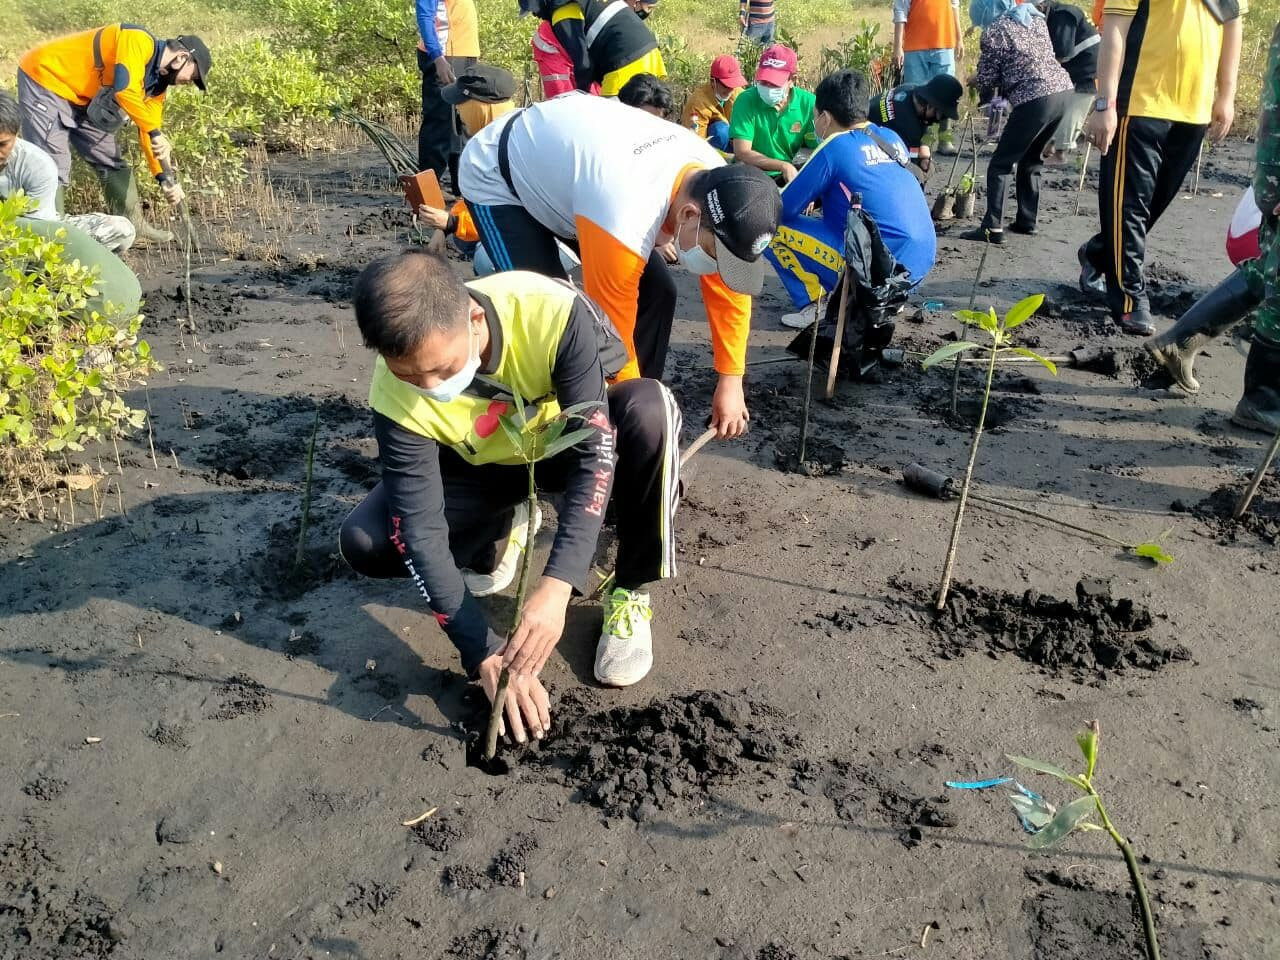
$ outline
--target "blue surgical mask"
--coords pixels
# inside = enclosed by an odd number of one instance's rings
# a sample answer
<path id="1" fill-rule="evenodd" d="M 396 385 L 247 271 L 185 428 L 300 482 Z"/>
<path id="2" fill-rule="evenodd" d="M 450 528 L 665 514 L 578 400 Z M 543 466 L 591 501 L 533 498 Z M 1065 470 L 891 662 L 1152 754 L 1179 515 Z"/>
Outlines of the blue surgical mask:
<path id="1" fill-rule="evenodd" d="M 441 381 L 432 388 L 424 388 L 411 384 L 406 385 L 427 399 L 440 403 L 448 403 L 460 396 L 472 382 L 480 366 L 480 358 L 478 354 L 473 357 L 469 354 L 474 333 L 470 321 L 468 321 L 468 359 L 460 370 L 446 379 Z"/>
<path id="2" fill-rule="evenodd" d="M 689 250 L 681 249 L 678 238 L 676 244 L 679 262 L 689 273 L 700 276 L 716 273 L 718 269 L 718 264 L 715 258 L 706 252 L 698 242 L 698 237 L 700 230 L 700 216 L 694 223 L 694 244 Z"/>
<path id="3" fill-rule="evenodd" d="M 782 103 L 786 95 L 786 91 L 785 87 L 775 87 L 763 83 L 757 82 L 755 86 L 760 97 L 765 103 L 771 106 L 776 107 Z"/>

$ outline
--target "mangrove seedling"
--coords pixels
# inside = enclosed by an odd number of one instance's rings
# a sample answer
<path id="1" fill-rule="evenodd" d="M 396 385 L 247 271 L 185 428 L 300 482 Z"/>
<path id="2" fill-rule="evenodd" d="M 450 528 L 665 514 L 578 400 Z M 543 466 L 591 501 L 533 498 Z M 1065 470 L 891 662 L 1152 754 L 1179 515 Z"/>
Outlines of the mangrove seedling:
<path id="1" fill-rule="evenodd" d="M 526 502 L 530 534 L 537 509 L 537 493 L 535 481 L 535 465 L 540 460 L 556 456 L 591 436 L 596 430 L 586 427 L 568 431 L 570 421 L 583 419 L 586 412 L 601 405 L 599 401 L 589 401 L 569 407 L 544 420 L 535 406 L 531 414 L 517 389 L 511 386 L 512 400 L 507 410 L 498 415 L 498 423 L 527 469 L 527 491 Z M 500 673 L 490 712 L 483 755 L 485 761 L 491 761 L 495 755 L 509 680 L 509 671 L 505 666 Z M 526 541 L 518 573 L 515 606 L 508 637 L 514 634 L 520 622 L 528 586 L 533 548 L 531 535 Z"/>
<path id="2" fill-rule="evenodd" d="M 1000 319 L 992 307 L 986 312 L 970 310 L 959 311 L 956 315 L 965 325 L 978 327 L 989 335 L 990 345 L 985 345 L 975 341 L 961 340 L 947 344 L 921 362 L 925 369 L 969 350 L 987 349 L 987 372 L 979 415 L 972 438 L 970 451 L 951 532 L 950 540 L 936 601 L 936 610 L 944 610 L 951 582 L 965 509 L 967 504 L 979 445 L 985 422 L 996 363 L 999 356 L 1011 353 L 1035 359 L 1056 376 L 1057 368 L 1052 361 L 1024 347 L 1010 345 L 1011 331 L 1031 317 L 1044 301 L 1044 294 L 1037 294 L 1019 301 Z"/>
<path id="3" fill-rule="evenodd" d="M 305 559 L 308 537 L 316 440 L 320 423 L 320 406 L 317 405 L 305 461 L 305 475 L 301 507 L 299 528 L 294 561 L 294 572 L 300 571 Z"/>
<path id="4" fill-rule="evenodd" d="M 1106 831 L 1122 855 L 1141 915 L 1147 960 L 1161 960 L 1153 914 L 1137 859 L 1130 843 L 1115 827 L 1093 782 L 1097 764 L 1100 735 L 1099 723 L 1095 720 L 1075 736 L 1084 760 L 1085 770 L 1079 774 L 1072 774 L 1054 764 L 1026 757 L 1009 755 L 1008 759 L 1021 767 L 1052 776 L 1076 787 L 1084 794 L 1059 809 L 1031 792 L 1010 795 L 1012 805 L 1023 822 L 1035 830 L 1027 844 L 1031 849 L 1042 850 L 1055 846 L 1075 831 Z M 1096 814 L 1099 823 L 1089 820 Z"/>

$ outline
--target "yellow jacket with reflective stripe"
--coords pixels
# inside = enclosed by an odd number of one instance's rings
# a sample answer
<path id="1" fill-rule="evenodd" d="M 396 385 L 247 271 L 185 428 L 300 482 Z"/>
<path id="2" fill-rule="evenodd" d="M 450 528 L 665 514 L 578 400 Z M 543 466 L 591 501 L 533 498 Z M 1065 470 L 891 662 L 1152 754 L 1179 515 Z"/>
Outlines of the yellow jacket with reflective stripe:
<path id="1" fill-rule="evenodd" d="M 512 442 L 498 422 L 498 417 L 510 412 L 509 396 L 513 386 L 525 401 L 527 418 L 534 426 L 558 416 L 560 408 L 554 393 L 553 374 L 557 352 L 576 300 L 576 291 L 566 284 L 528 272 L 514 271 L 492 275 L 466 283 L 469 293 L 501 328 L 501 356 L 493 374 L 478 374 L 476 388 L 488 386 L 490 390 L 470 389 L 447 404 L 431 400 L 392 374 L 381 357 L 376 359 L 369 397 L 370 406 L 405 429 L 449 447 L 472 465 L 524 463 Z M 495 393 L 501 396 L 485 396 L 481 393 Z"/>
<path id="2" fill-rule="evenodd" d="M 130 24 L 115 23 L 59 38 L 28 51 L 19 61 L 19 67 L 31 80 L 50 92 L 80 107 L 85 107 L 104 86 L 114 87 L 117 102 L 139 129 L 141 147 L 152 173 L 159 176 L 162 168 L 152 151 L 149 134 L 161 128 L 165 93 L 149 95 L 146 89 L 148 70 L 158 69 L 157 55 L 164 44 L 144 29 Z M 98 40 L 95 56 L 95 36 Z"/>

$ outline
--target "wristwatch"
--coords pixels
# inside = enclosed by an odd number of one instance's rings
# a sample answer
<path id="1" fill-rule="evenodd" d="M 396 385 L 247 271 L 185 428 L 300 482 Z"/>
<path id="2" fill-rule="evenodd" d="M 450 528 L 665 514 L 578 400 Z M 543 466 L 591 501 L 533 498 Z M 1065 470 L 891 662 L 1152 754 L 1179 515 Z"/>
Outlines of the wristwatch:
<path id="1" fill-rule="evenodd" d="M 1099 97 L 1094 100 L 1093 108 L 1095 112 L 1104 112 L 1108 110 L 1113 109 L 1115 105 L 1115 101 L 1106 97 Z"/>

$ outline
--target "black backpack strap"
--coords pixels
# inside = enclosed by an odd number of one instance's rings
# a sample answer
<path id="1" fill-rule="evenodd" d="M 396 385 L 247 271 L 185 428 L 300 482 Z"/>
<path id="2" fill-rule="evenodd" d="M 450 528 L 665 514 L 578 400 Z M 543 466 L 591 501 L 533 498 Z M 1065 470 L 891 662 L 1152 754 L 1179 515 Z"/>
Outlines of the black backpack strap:
<path id="1" fill-rule="evenodd" d="M 508 121 L 500 132 L 498 144 L 498 164 L 500 174 L 514 197 L 519 201 L 519 196 L 512 179 L 509 152 L 509 141 L 515 121 L 524 108 L 513 112 Z"/>
<path id="2" fill-rule="evenodd" d="M 892 160 L 903 168 L 907 168 L 910 162 L 909 157 L 905 157 L 888 141 L 879 135 L 869 125 L 861 130 Z"/>

